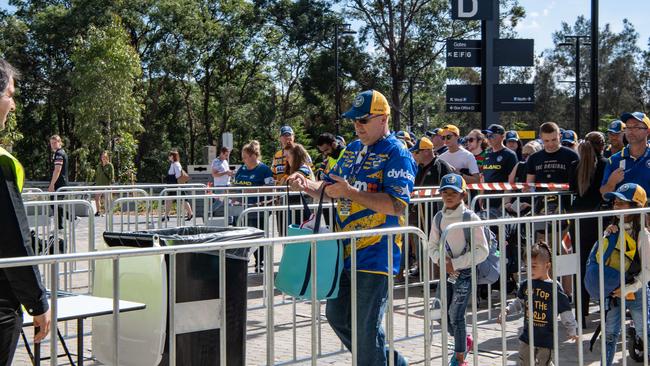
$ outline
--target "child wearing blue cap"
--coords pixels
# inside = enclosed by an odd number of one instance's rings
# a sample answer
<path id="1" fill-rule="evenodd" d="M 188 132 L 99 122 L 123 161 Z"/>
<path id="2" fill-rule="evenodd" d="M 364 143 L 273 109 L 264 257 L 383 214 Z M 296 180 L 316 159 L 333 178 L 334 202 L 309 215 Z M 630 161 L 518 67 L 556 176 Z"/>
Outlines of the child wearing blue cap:
<path id="1" fill-rule="evenodd" d="M 451 173 L 444 176 L 441 180 L 439 189 L 444 207 L 436 215 L 429 239 L 430 255 L 435 264 L 440 262 L 440 249 L 444 248 L 446 256 L 446 271 L 448 275 L 447 290 L 449 330 L 453 335 L 455 356 L 451 360 L 450 365 L 466 366 L 465 356 L 473 344 L 473 340 L 466 330 L 466 309 L 471 296 L 471 277 L 472 255 L 476 265 L 487 259 L 489 252 L 488 244 L 483 227 L 476 227 L 471 229 L 473 239 L 465 237 L 464 228 L 452 229 L 448 234 L 446 242 L 442 246 L 439 242 L 442 231 L 450 224 L 465 221 L 480 221 L 479 217 L 465 206 L 464 201 L 467 189 L 464 179 L 458 174 Z M 438 287 L 438 293 L 436 297 L 440 298 L 440 287 Z"/>
<path id="2" fill-rule="evenodd" d="M 604 277 L 605 315 L 606 360 L 605 365 L 612 365 L 617 343 L 621 332 L 621 310 L 622 302 L 621 298 L 625 298 L 625 306 L 631 315 L 637 331 L 631 342 L 634 349 L 643 349 L 643 342 L 641 338 L 643 326 L 643 291 L 646 291 L 646 301 L 650 299 L 650 292 L 646 281 L 650 278 L 650 251 L 648 239 L 649 233 L 642 223 L 641 214 L 624 215 L 622 226 L 619 222 L 619 216 L 613 217 L 612 224 L 607 227 L 602 245 L 595 244 L 591 252 L 585 275 L 585 286 L 592 297 L 599 298 L 600 291 L 599 274 L 600 267 L 598 262 L 601 256 L 598 251 L 602 250 Z M 609 192 L 604 195 L 606 199 L 614 201 L 613 206 L 614 210 L 621 210 L 645 207 L 647 200 L 646 192 L 641 186 L 633 183 L 622 184 L 615 192 Z M 625 243 L 624 273 L 625 283 L 620 283 L 620 244 L 619 233 L 622 229 L 624 236 L 623 242 Z M 595 343 L 598 332 L 591 339 L 591 347 Z M 647 316 L 648 327 L 650 331 L 650 316 Z M 649 301 L 645 308 L 650 309 Z M 650 347 L 650 338 L 647 343 Z"/>

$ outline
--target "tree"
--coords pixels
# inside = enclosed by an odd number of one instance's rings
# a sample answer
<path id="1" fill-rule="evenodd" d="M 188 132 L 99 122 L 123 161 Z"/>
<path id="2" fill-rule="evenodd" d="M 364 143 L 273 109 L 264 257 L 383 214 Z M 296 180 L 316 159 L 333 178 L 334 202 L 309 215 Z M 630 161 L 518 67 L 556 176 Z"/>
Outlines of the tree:
<path id="1" fill-rule="evenodd" d="M 75 132 L 79 139 L 94 143 L 81 146 L 71 153 L 90 157 L 89 161 L 98 160 L 91 158 L 98 157 L 100 152 L 106 149 L 113 151 L 117 149 L 116 145 L 137 143 L 132 137 L 143 129 L 140 124 L 141 112 L 141 97 L 135 93 L 142 73 L 138 55 L 132 47 L 119 19 L 115 15 L 111 24 L 103 28 L 91 26 L 86 37 L 78 37 L 76 46 L 71 56 L 74 67 L 69 78 L 75 95 L 72 99 L 72 112 L 77 123 Z M 134 147 L 123 147 L 116 165 L 116 176 L 120 181 L 128 182 L 134 171 L 134 156 L 126 152 L 135 151 Z M 88 164 L 78 173 L 90 180 L 94 172 L 92 165 Z"/>
<path id="2" fill-rule="evenodd" d="M 441 63 L 440 59 L 444 52 L 446 40 L 456 38 L 462 38 L 475 33 L 478 29 L 478 22 L 452 21 L 450 15 L 449 0 L 348 0 L 347 3 L 350 14 L 364 23 L 361 28 L 362 38 L 371 37 L 380 52 L 380 57 L 385 63 L 385 73 L 390 94 L 389 100 L 392 108 L 393 129 L 399 130 L 401 126 L 401 117 L 407 114 L 401 109 L 406 95 L 402 93 L 403 83 L 409 78 L 419 79 L 437 63 Z M 513 2 L 508 1 L 505 7 L 508 11 L 500 16 L 504 18 L 509 17 L 514 25 L 524 12 Z"/>

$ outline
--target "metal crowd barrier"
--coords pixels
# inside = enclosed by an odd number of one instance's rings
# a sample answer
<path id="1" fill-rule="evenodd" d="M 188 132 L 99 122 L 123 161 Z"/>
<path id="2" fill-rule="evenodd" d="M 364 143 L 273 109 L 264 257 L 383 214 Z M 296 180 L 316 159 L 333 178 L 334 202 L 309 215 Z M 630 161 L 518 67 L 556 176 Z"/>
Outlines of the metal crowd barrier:
<path id="1" fill-rule="evenodd" d="M 174 196 L 127 197 L 118 199 L 113 202 L 113 208 L 119 209 L 119 231 L 141 230 L 143 225 L 146 230 L 155 227 L 160 228 L 169 224 L 169 219 L 163 222 L 165 202 L 175 202 L 177 207 L 176 212 L 176 223 L 179 227 L 185 225 L 182 220 L 180 208 L 184 201 L 188 201 L 194 212 L 197 206 L 197 199 L 203 202 L 203 211 L 200 216 L 196 211 L 191 221 L 193 225 L 197 225 L 197 218 L 202 216 L 204 225 L 209 224 L 211 219 L 220 219 L 224 220 L 221 226 L 227 226 L 230 216 L 240 216 L 242 211 L 250 206 L 270 205 L 279 200 L 282 204 L 287 196 L 287 192 L 261 192 L 257 193 L 239 193 L 209 194 Z M 211 209 L 211 203 L 218 198 L 230 204 L 223 204 L 223 211 L 221 215 L 215 216 Z M 108 225 L 108 230 L 115 231 L 115 224 L 112 220 Z M 140 210 L 144 216 L 145 222 L 139 221 Z M 235 204 L 231 205 L 230 201 L 236 199 L 242 199 Z M 257 199 L 256 203 L 248 203 L 249 199 Z M 158 204 L 156 210 L 154 207 L 154 203 Z M 297 195 L 297 191 L 290 194 Z"/>
<path id="2" fill-rule="evenodd" d="M 24 202 L 25 210 L 33 210 L 33 213 L 27 215 L 29 228 L 33 233 L 34 252 L 38 255 L 60 254 L 60 240 L 62 240 L 64 251 L 70 253 L 77 253 L 80 248 L 77 243 L 80 230 L 76 229 L 76 206 L 81 206 L 91 210 L 90 202 L 83 200 L 60 200 L 56 201 L 30 201 Z M 92 263 L 88 263 L 88 268 L 80 268 L 74 263 L 69 269 L 67 264 L 59 275 L 63 277 L 64 289 L 70 292 L 73 288 L 73 274 L 88 273 L 88 283 L 91 284 L 92 274 Z M 87 236 L 89 253 L 95 250 L 95 235 L 94 218 L 91 214 L 89 218 Z M 62 208 L 63 229 L 59 230 L 59 208 Z"/>
<path id="3" fill-rule="evenodd" d="M 505 225 L 516 223 L 528 226 L 526 238 L 526 247 L 530 248 L 534 241 L 532 226 L 536 223 L 552 223 L 552 232 L 549 244 L 552 254 L 551 262 L 552 266 L 552 297 L 557 300 L 558 284 L 556 280 L 563 275 L 574 274 L 581 279 L 582 275 L 579 263 L 561 262 L 558 254 L 559 240 L 557 233 L 557 223 L 564 220 L 578 220 L 598 217 L 598 233 L 604 233 L 604 218 L 617 217 L 622 223 L 624 215 L 640 214 L 642 223 L 646 222 L 645 218 L 650 208 L 580 213 L 477 221 L 453 223 L 446 227 L 441 234 L 440 241 L 436 244 L 441 254 L 439 264 L 440 268 L 445 268 L 446 251 L 443 244 L 451 230 L 458 230 L 488 226 L 498 227 L 497 235 L 501 253 L 505 253 Z M 471 310 L 473 342 L 473 365 L 480 365 L 478 346 L 478 330 L 476 270 L 475 256 L 472 256 L 471 276 L 472 282 L 472 305 Z M 600 250 L 600 300 L 600 325 L 602 329 L 601 338 L 601 359 L 604 363 L 606 355 L 605 316 L 605 304 L 602 252 Z M 582 346 L 582 316 L 581 281 L 577 281 L 576 312 L 578 341 L 577 346 L 577 365 L 584 365 L 584 358 Z M 553 301 L 553 363 L 559 365 L 558 316 L 557 301 Z M 446 365 L 448 361 L 448 323 L 447 316 L 441 316 L 442 364 Z M 648 350 L 647 309 L 647 298 L 646 291 L 642 291 L 643 326 L 635 325 L 637 329 L 642 328 L 644 350 Z M 621 326 L 623 365 L 626 361 L 625 298 L 621 298 Z M 500 291 L 501 316 L 505 323 L 506 286 L 505 277 L 501 276 L 499 285 Z M 504 323 L 501 334 L 501 343 L 502 365 L 507 365 L 508 356 L 506 327 Z M 534 353 L 533 317 L 529 317 L 528 322 L 530 346 L 530 365 L 535 364 Z M 447 314 L 449 305 L 447 299 L 447 286 L 440 286 L 441 314 Z M 533 314 L 532 285 L 528 280 L 527 293 L 527 314 Z M 531 273 L 531 260 L 530 251 L 526 249 L 526 274 Z M 441 270 L 441 283 L 445 283 L 447 279 L 447 271 Z M 576 243 L 580 243 L 580 234 L 579 225 L 576 225 Z M 624 274 L 621 273 L 620 281 L 623 292 L 625 288 Z M 648 353 L 644 351 L 644 365 L 648 365 Z M 623 235 L 619 235 L 619 246 L 624 247 Z M 580 244 L 576 248 L 576 258 L 580 258 Z M 502 269 L 505 265 L 505 257 L 501 256 L 500 263 Z M 603 236 L 599 235 L 598 245 L 602 248 Z M 640 243 L 639 247 L 648 249 L 648 243 Z M 621 260 L 620 268 L 624 268 L 624 256 L 620 256 Z M 642 271 L 643 281 L 646 287 L 648 280 Z M 642 263 L 642 268 L 650 264 Z M 474 238 L 472 238 L 472 248 L 474 245 Z M 574 267 L 578 272 L 573 272 Z"/>
<path id="4" fill-rule="evenodd" d="M 493 193 L 479 194 L 471 199 L 469 208 L 471 208 L 484 219 L 491 219 L 511 217 L 523 217 L 525 214 L 531 216 L 544 216 L 549 210 L 549 201 L 554 200 L 558 205 L 557 209 L 559 214 L 563 212 L 563 197 L 567 195 L 569 199 L 573 199 L 574 193 L 569 191 L 548 191 L 544 192 Z M 517 225 L 515 232 L 517 236 L 517 261 L 518 265 L 517 276 L 517 281 L 521 282 L 522 275 L 521 246 L 521 225 Z M 492 304 L 492 285 L 487 285 L 488 318 L 491 318 Z M 530 200 L 529 206 L 529 210 L 522 210 L 522 200 Z M 546 243 L 549 237 L 547 225 L 542 225 Z M 515 204 L 511 210 L 505 210 L 508 203 Z M 485 202 L 485 208 L 481 210 L 480 202 Z M 537 202 L 541 198 L 541 203 Z"/>
<path id="5" fill-rule="evenodd" d="M 129 250 L 114 250 L 101 252 L 0 259 L 0 268 L 29 265 L 50 265 L 50 273 L 57 274 L 59 265 L 77 261 L 111 260 L 113 267 L 113 318 L 112 339 L 114 346 L 112 357 L 115 365 L 120 365 L 119 337 L 120 325 L 119 309 L 120 291 L 120 262 L 121 258 L 157 255 L 169 255 L 168 288 L 170 301 L 168 310 L 169 324 L 167 339 L 169 346 L 169 362 L 172 366 L 176 364 L 175 310 L 176 288 L 176 255 L 180 253 L 219 251 L 220 257 L 219 271 L 220 299 L 226 302 L 226 250 L 256 246 L 263 246 L 269 249 L 276 245 L 288 245 L 311 242 L 311 282 L 317 284 L 316 242 L 320 240 L 330 240 L 351 239 L 351 286 L 352 364 L 357 365 L 356 357 L 358 353 L 357 340 L 357 276 L 356 272 L 357 262 L 356 239 L 363 237 L 381 235 L 388 235 L 388 267 L 392 269 L 393 235 L 413 234 L 423 243 L 427 239 L 422 231 L 413 227 L 392 228 L 288 237 L 258 239 L 207 244 L 144 248 L 136 248 Z M 50 278 L 50 287 L 52 295 L 52 320 L 50 332 L 50 363 L 56 365 L 58 353 L 57 330 L 58 323 L 57 301 L 59 285 L 56 275 Z M 311 296 L 311 322 L 310 326 L 311 364 L 315 365 L 321 355 L 317 347 L 318 341 L 317 324 L 320 317 L 319 306 L 320 302 L 316 299 L 316 287 L 312 285 Z M 395 349 L 393 322 L 393 277 L 388 275 L 388 295 L 385 322 L 388 348 L 392 356 Z M 274 330 L 275 326 L 273 306 L 268 306 L 266 317 L 266 361 L 269 365 L 276 364 Z M 424 365 L 430 365 L 430 324 L 429 311 L 424 311 L 423 352 L 425 356 Z M 226 365 L 226 328 L 222 325 L 220 329 L 220 364 Z M 424 304 L 429 303 L 429 286 L 423 286 Z M 267 292 L 267 304 L 273 304 L 274 293 L 270 287 Z M 266 272 L 268 286 L 272 287 L 272 271 Z M 221 319 L 227 319 L 226 306 L 221 306 Z M 428 261 L 424 261 L 425 280 L 428 281 Z M 273 262 L 273 250 L 269 250 L 269 260 Z M 390 356 L 389 365 L 394 365 L 394 359 Z"/>
<path id="6" fill-rule="evenodd" d="M 94 195 L 100 195 L 104 198 L 105 218 L 105 223 L 107 227 L 114 213 L 111 208 L 116 195 L 119 198 L 128 197 L 147 196 L 147 192 L 142 189 L 131 188 L 117 189 L 107 188 L 105 189 L 81 190 L 61 190 L 54 192 L 28 192 L 22 194 L 23 200 L 27 202 L 34 199 L 39 200 L 43 199 L 58 200 L 80 199 L 89 201 L 91 204 L 90 208 L 84 213 L 91 217 L 95 212 L 94 207 L 98 210 L 100 209 L 94 205 Z"/>
<path id="7" fill-rule="evenodd" d="M 153 195 L 158 191 L 166 188 L 183 187 L 207 187 L 205 184 L 199 183 L 171 184 L 152 184 L 144 183 L 142 184 L 137 184 L 123 185 L 119 184 L 98 186 L 99 185 L 77 185 L 79 186 L 72 185 L 61 187 L 57 190 L 58 192 L 71 191 L 75 191 L 82 190 L 80 191 L 97 190 L 113 190 L 136 189 L 141 189 L 147 191 L 149 196 Z"/>

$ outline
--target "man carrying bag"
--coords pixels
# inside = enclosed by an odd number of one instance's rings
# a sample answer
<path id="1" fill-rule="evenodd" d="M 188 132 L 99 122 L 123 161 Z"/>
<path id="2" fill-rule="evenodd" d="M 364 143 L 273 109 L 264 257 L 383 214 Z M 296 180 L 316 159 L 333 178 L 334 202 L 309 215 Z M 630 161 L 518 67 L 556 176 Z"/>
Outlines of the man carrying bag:
<path id="1" fill-rule="evenodd" d="M 292 189 L 306 192 L 313 197 L 319 197 L 322 189 L 327 197 L 338 200 L 335 222 L 335 230 L 340 232 L 405 226 L 404 214 L 414 182 L 416 165 L 409 151 L 389 131 L 388 123 L 390 114 L 390 107 L 385 97 L 377 91 L 369 90 L 357 95 L 350 110 L 343 114 L 343 118 L 352 119 L 359 139 L 351 143 L 324 181 L 309 181 L 299 174 L 290 175 L 288 182 Z M 388 236 L 376 235 L 357 239 L 357 319 L 358 361 L 359 365 L 386 365 L 388 354 L 385 344 L 385 335 L 381 324 L 388 294 L 388 276 L 399 273 L 402 236 L 396 236 L 393 241 L 393 268 L 388 269 Z M 343 239 L 345 257 L 344 270 L 341 276 L 338 298 L 327 300 L 326 315 L 330 325 L 347 348 L 352 350 L 350 285 L 351 280 L 350 239 Z M 394 357 L 396 366 L 407 365 L 407 361 L 396 351 Z"/>

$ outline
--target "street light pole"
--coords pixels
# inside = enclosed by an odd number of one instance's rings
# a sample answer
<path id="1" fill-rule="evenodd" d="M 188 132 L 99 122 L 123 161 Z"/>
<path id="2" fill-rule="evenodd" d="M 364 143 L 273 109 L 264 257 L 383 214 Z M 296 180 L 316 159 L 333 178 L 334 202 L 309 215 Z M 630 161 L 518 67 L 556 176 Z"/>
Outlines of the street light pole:
<path id="1" fill-rule="evenodd" d="M 575 40 L 574 42 L 570 42 L 560 43 L 559 46 L 575 46 L 575 88 L 574 111 L 574 129 L 577 135 L 580 136 L 580 116 L 581 112 L 580 97 L 581 82 L 580 71 L 581 62 L 580 47 L 582 45 L 588 45 L 588 43 L 581 43 L 581 39 L 589 39 L 589 36 L 579 35 L 574 36 L 565 36 L 565 38 Z"/>
<path id="2" fill-rule="evenodd" d="M 337 24 L 335 27 L 335 40 L 334 44 L 335 62 L 335 111 L 336 115 L 335 120 L 335 127 L 336 135 L 340 135 L 340 120 L 342 112 L 341 111 L 341 96 L 339 76 L 340 75 L 339 68 L 339 35 L 349 35 L 356 34 L 356 31 L 349 30 L 350 24 L 345 23 L 343 24 Z M 342 30 L 338 28 L 342 26 Z"/>
<path id="3" fill-rule="evenodd" d="M 419 85 L 423 85 L 426 83 L 422 80 L 414 79 L 413 77 L 409 77 L 407 81 L 402 81 L 403 84 L 408 84 L 407 92 L 409 97 L 409 119 L 407 127 L 409 133 L 413 131 L 413 127 L 415 123 L 414 118 L 415 118 L 413 97 L 414 91 L 414 85 L 418 84 Z"/>
<path id="4" fill-rule="evenodd" d="M 335 131 L 337 136 L 340 135 L 340 120 L 341 116 L 340 103 L 339 73 L 339 57 L 338 53 L 339 33 L 339 28 L 338 24 L 335 28 L 335 43 L 334 47 L 335 57 L 335 109 L 336 116 Z"/>
<path id="5" fill-rule="evenodd" d="M 599 79 L 598 61 L 599 55 L 599 0 L 592 0 L 591 3 L 591 81 L 590 85 L 591 103 L 591 131 L 597 131 L 600 123 L 598 109 L 599 85 L 598 87 Z"/>

